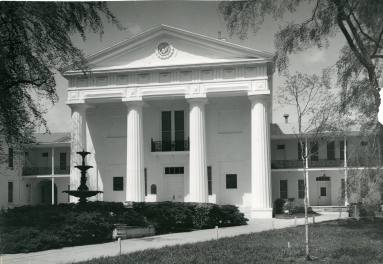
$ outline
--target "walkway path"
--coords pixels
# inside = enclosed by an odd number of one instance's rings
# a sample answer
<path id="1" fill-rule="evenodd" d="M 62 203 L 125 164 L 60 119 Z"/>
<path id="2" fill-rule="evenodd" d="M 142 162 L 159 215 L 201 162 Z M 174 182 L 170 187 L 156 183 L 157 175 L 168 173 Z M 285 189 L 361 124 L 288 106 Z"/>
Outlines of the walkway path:
<path id="1" fill-rule="evenodd" d="M 24 254 L 11 254 L 0 256 L 0 264 L 17 264 L 15 263 L 32 264 L 61 263 L 69 263 L 87 260 L 104 256 L 114 256 L 119 254 L 119 246 L 117 241 L 107 243 L 91 245 L 71 247 Z M 217 238 L 217 230 L 213 229 L 201 230 L 191 232 L 177 233 L 141 238 L 122 240 L 121 243 L 122 253 L 128 253 L 153 248 L 205 241 Z M 274 229 L 278 229 L 295 226 L 295 219 L 257 219 L 250 221 L 248 225 L 244 226 L 221 228 L 218 229 L 218 238 L 228 237 Z M 339 213 L 322 213 L 322 215 L 315 217 L 315 222 L 319 222 L 333 220 L 347 217 L 345 212 L 340 217 Z M 296 220 L 297 225 L 303 225 L 305 219 L 301 218 Z M 309 221 L 312 222 L 312 217 Z"/>

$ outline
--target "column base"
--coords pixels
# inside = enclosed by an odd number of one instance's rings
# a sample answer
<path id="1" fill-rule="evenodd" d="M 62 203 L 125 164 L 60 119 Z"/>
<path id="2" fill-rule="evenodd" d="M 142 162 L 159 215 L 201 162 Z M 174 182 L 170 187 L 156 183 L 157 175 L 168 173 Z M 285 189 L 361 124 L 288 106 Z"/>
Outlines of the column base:
<path id="1" fill-rule="evenodd" d="M 250 217 L 253 218 L 258 218 L 269 219 L 273 218 L 273 209 L 271 208 L 259 208 L 257 209 L 253 208 L 252 210 L 251 208 Z"/>

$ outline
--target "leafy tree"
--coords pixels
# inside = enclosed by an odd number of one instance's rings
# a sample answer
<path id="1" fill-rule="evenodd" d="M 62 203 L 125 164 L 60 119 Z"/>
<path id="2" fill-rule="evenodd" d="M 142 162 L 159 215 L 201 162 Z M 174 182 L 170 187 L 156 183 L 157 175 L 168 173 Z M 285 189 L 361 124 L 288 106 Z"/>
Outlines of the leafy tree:
<path id="1" fill-rule="evenodd" d="M 305 193 L 304 199 L 305 217 L 305 249 L 306 259 L 311 259 L 310 252 L 308 214 L 309 199 L 308 180 L 308 161 L 310 157 L 318 153 L 317 144 L 319 139 L 324 133 L 328 136 L 339 132 L 338 126 L 340 122 L 344 122 L 339 114 L 336 98 L 330 84 L 330 77 L 329 70 L 324 70 L 321 76 L 298 73 L 293 75 L 285 74 L 286 79 L 283 88 L 285 89 L 280 89 L 278 96 L 279 102 L 283 105 L 292 107 L 296 120 L 296 124 L 291 127 L 296 137 L 301 150 L 300 152 L 303 170 L 304 187 Z"/>
<path id="2" fill-rule="evenodd" d="M 47 99 L 54 104 L 57 100 L 54 75 L 61 72 L 69 66 L 75 69 L 86 69 L 83 51 L 74 46 L 70 38 L 72 34 L 78 33 L 85 40 L 86 31 L 103 34 L 103 18 L 121 28 L 119 23 L 104 2 L 0 2 L 0 134 L 7 143 L 18 144 L 30 141 L 32 137 L 32 131 L 38 126 L 43 126 L 48 129 L 43 116 L 45 110 L 41 100 Z"/>
<path id="3" fill-rule="evenodd" d="M 345 37 L 347 44 L 342 50 L 337 66 L 338 70 L 338 81 L 342 88 L 342 103 L 343 109 L 352 108 L 357 109 L 365 118 L 369 118 L 370 124 L 376 124 L 376 114 L 380 103 L 378 78 L 381 74 L 381 67 L 378 60 L 383 57 L 382 51 L 383 45 L 383 0 L 317 0 L 313 1 L 307 0 L 247 0 L 249 1 L 221 2 L 219 8 L 227 24 L 227 30 L 231 35 L 235 34 L 244 39 L 251 28 L 256 34 L 266 15 L 271 15 L 276 19 L 282 19 L 286 13 L 294 13 L 299 6 L 308 5 L 312 7 L 310 17 L 302 22 L 291 22 L 281 28 L 275 35 L 275 45 L 277 50 L 276 63 L 277 68 L 282 71 L 288 67 L 288 55 L 313 47 L 322 48 L 327 46 L 329 39 L 340 33 Z"/>

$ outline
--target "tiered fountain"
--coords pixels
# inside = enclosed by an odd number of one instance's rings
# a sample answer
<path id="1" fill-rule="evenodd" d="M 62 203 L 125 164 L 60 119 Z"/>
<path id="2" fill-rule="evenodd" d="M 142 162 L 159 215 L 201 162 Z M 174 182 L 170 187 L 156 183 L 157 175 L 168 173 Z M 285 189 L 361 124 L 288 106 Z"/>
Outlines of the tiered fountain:
<path id="1" fill-rule="evenodd" d="M 80 204 L 84 204 L 87 202 L 87 198 L 90 197 L 97 195 L 98 193 L 102 193 L 102 191 L 89 190 L 88 186 L 86 184 L 87 179 L 86 174 L 87 170 L 94 167 L 85 164 L 85 157 L 91 152 L 87 152 L 84 150 L 80 152 L 77 152 L 77 154 L 81 155 L 82 159 L 82 163 L 81 165 L 77 165 L 74 167 L 78 169 L 81 171 L 80 186 L 76 189 L 78 190 L 70 190 L 64 191 L 62 192 L 67 193 L 72 196 L 77 197 L 79 198 L 79 202 Z"/>

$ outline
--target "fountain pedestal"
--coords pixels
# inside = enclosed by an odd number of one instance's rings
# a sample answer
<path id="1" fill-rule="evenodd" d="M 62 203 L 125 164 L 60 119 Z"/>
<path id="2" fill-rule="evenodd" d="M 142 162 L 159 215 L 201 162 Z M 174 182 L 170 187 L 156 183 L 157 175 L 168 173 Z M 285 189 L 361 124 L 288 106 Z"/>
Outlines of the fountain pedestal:
<path id="1" fill-rule="evenodd" d="M 75 197 L 79 197 L 79 202 L 80 204 L 84 204 L 87 202 L 87 198 L 97 195 L 98 193 L 102 193 L 102 191 L 90 190 L 86 184 L 87 179 L 86 174 L 87 170 L 94 167 L 85 164 L 85 157 L 91 153 L 84 150 L 80 152 L 77 152 L 77 154 L 81 155 L 82 159 L 82 164 L 80 165 L 76 165 L 75 168 L 79 169 L 81 172 L 80 184 L 77 190 L 69 190 L 63 191 L 63 192 Z"/>

